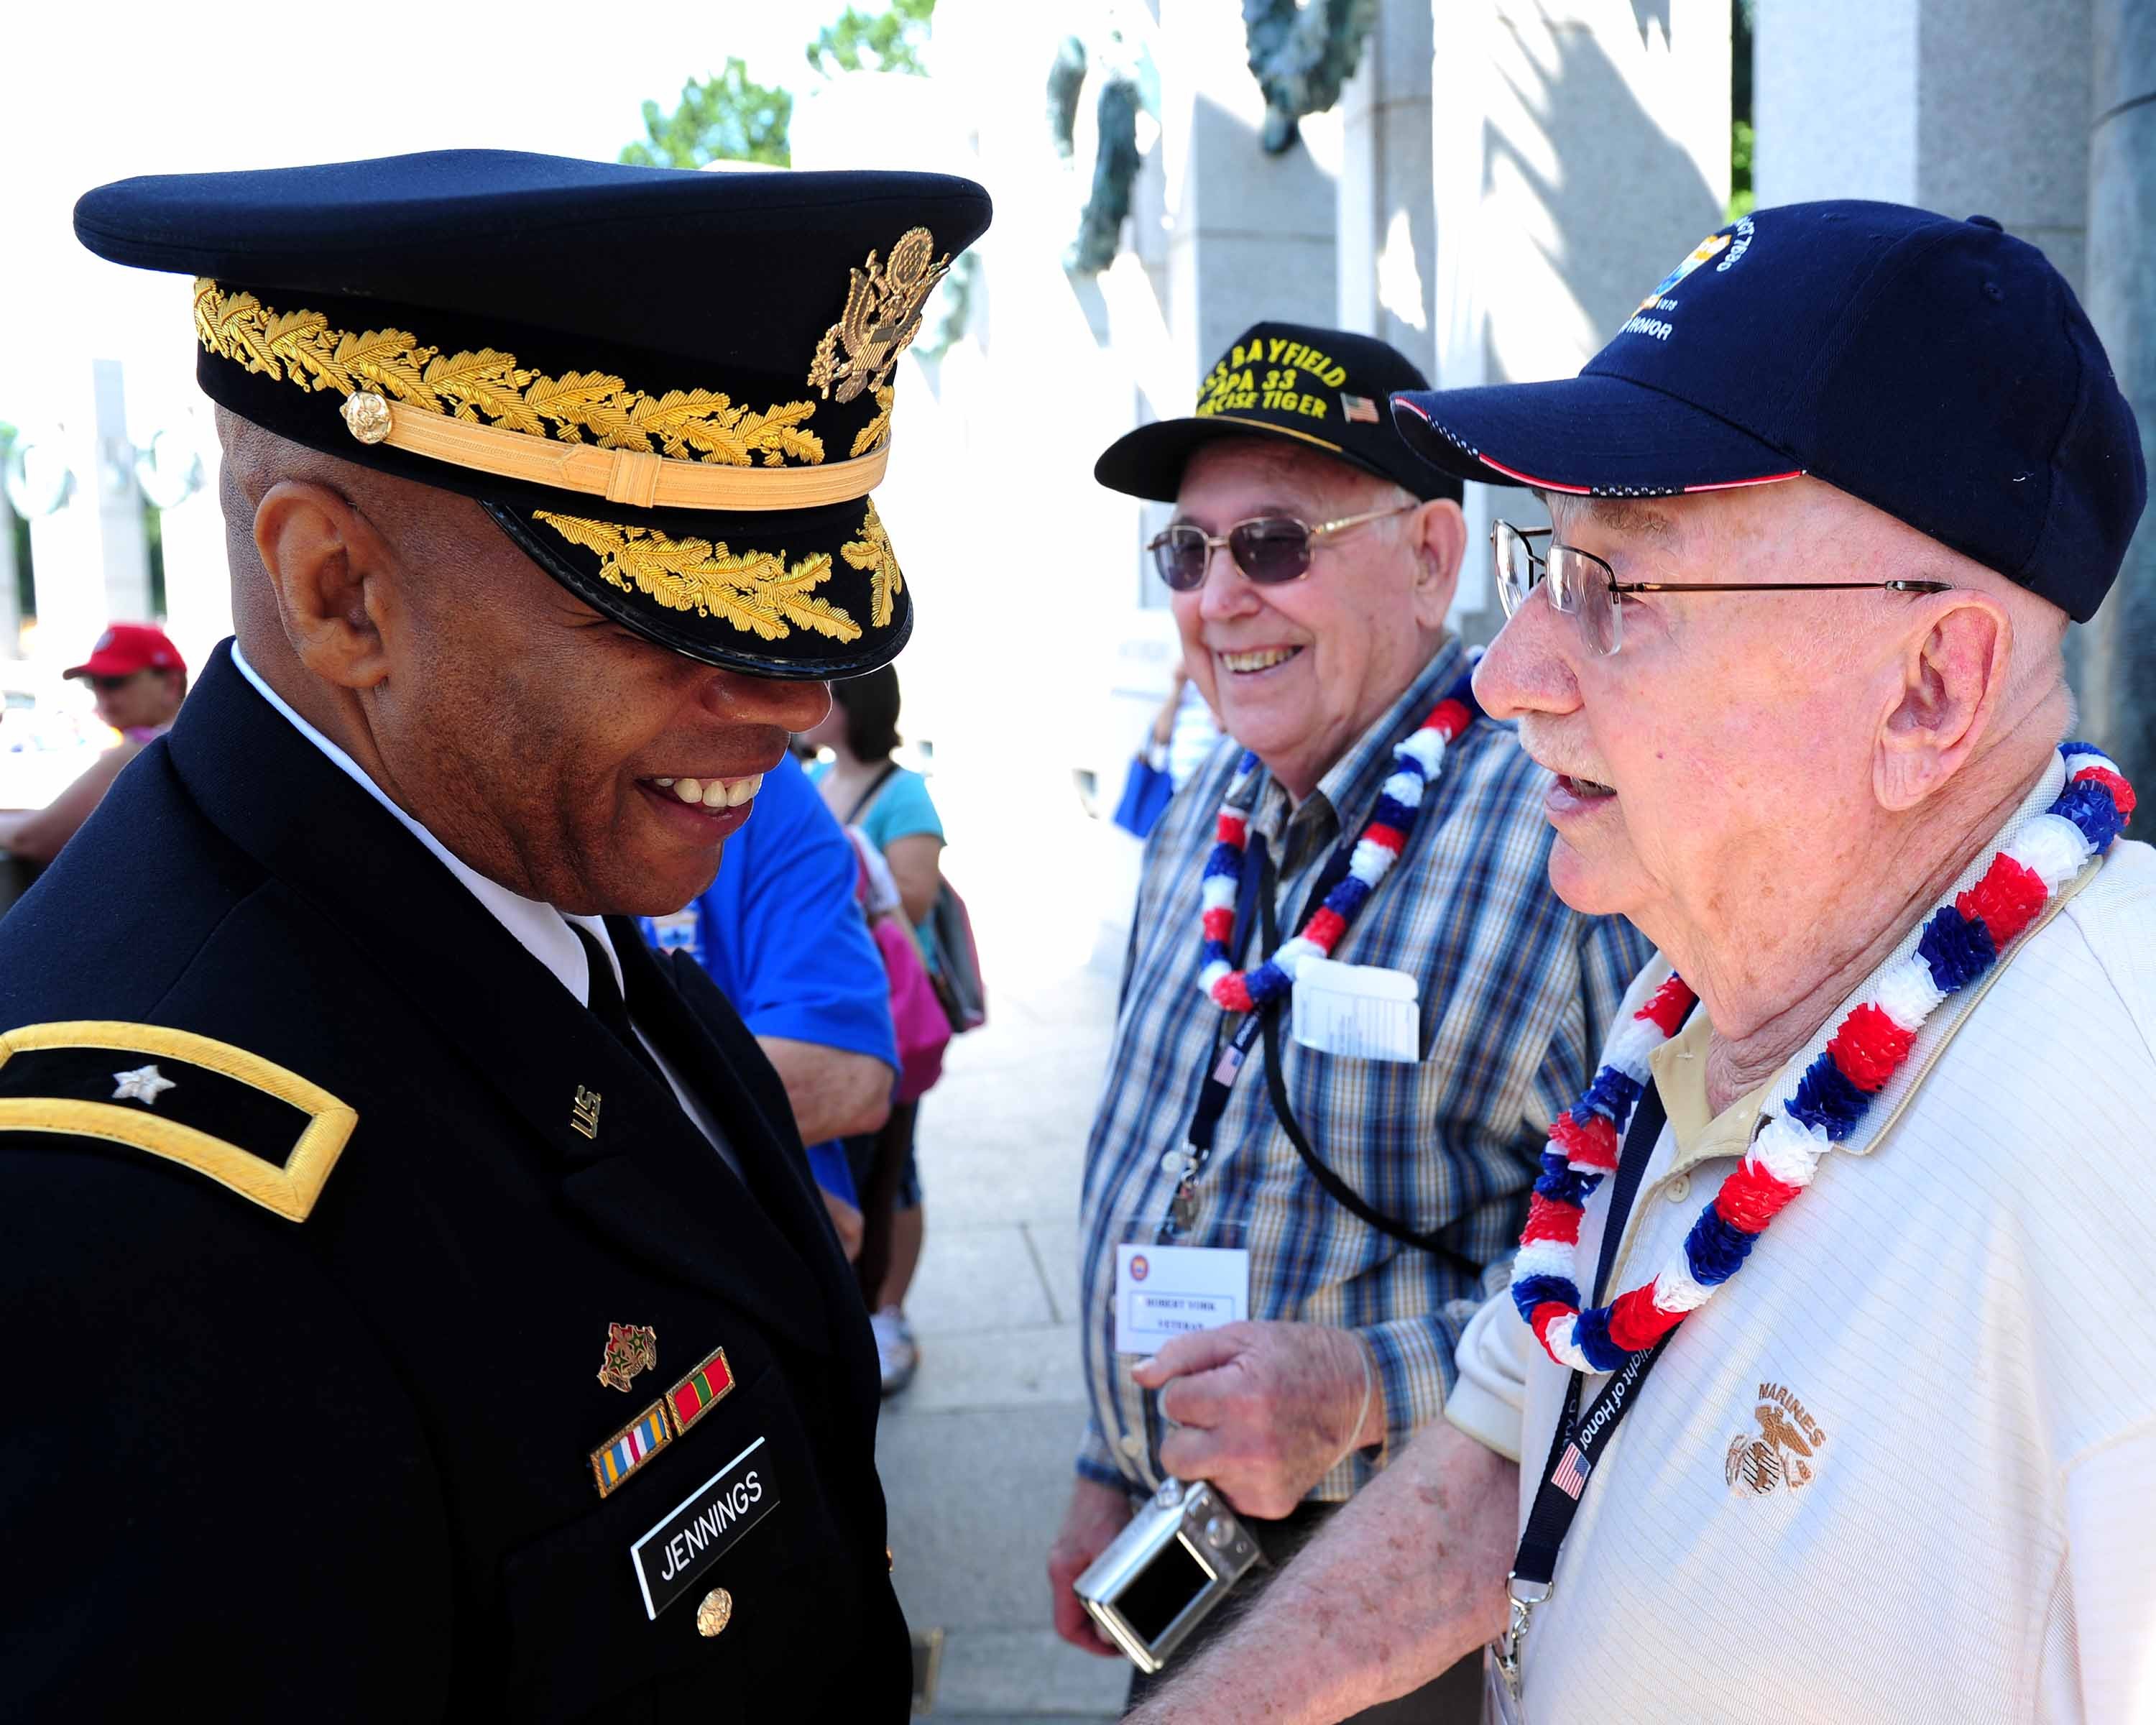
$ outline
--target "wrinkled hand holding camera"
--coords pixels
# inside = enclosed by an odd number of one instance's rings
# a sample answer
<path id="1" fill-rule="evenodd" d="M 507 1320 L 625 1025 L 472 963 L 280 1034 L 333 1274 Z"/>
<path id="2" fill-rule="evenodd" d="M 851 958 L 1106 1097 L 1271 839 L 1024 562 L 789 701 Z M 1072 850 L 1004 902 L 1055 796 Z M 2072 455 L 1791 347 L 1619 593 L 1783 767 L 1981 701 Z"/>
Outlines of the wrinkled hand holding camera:
<path id="1" fill-rule="evenodd" d="M 1261 1559 L 1256 1541 L 1211 1485 L 1188 1485 L 1170 1477 L 1146 1503 L 1125 1528 L 1073 1584 L 1073 1590 L 1102 1632 L 1145 1673 L 1157 1673 L 1199 1623 L 1218 1606 L 1244 1574 Z"/>

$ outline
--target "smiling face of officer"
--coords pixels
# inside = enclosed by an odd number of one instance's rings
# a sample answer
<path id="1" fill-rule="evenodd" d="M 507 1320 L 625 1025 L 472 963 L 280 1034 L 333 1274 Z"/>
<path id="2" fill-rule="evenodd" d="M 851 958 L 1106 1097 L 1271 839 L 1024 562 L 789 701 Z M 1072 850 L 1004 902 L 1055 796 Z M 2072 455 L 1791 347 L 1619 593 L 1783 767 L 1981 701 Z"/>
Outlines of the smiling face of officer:
<path id="1" fill-rule="evenodd" d="M 1435 652 L 1456 583 L 1465 529 L 1459 506 L 1441 499 L 1314 541 L 1308 572 L 1295 581 L 1263 586 L 1249 579 L 1225 547 L 1214 550 L 1200 586 L 1172 598 L 1188 672 L 1229 733 L 1260 757 L 1298 802 L 1404 690 Z M 1238 521 L 1260 516 L 1291 516 L 1312 526 L 1415 501 L 1401 488 L 1329 457 L 1269 439 L 1237 437 L 1201 447 L 1183 472 L 1174 519 L 1222 536 Z"/>
<path id="2" fill-rule="evenodd" d="M 789 733 L 812 728 L 829 709 L 826 685 L 760 679 L 697 663 L 644 639 L 583 603 L 540 571 L 470 500 L 315 454 L 220 412 L 225 443 L 224 499 L 240 642 L 251 664 L 303 715 L 354 757 L 385 793 L 474 870 L 524 896 L 574 913 L 660 914 L 681 906 L 711 883 L 726 839 L 750 817 L 756 784 L 783 753 Z"/>

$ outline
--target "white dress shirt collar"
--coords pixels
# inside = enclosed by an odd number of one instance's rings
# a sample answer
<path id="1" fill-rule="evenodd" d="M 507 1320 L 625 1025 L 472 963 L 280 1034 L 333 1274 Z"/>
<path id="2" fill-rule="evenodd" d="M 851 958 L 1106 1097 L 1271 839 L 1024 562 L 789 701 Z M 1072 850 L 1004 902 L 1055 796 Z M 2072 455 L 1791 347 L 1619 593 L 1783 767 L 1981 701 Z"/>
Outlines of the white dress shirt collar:
<path id="1" fill-rule="evenodd" d="M 355 760 L 292 707 L 249 663 L 235 639 L 231 649 L 232 664 L 273 708 L 412 834 L 580 1003 L 588 1004 L 589 970 L 583 947 L 567 925 L 572 922 L 591 932 L 614 968 L 618 986 L 624 986 L 619 959 L 602 918 L 573 915 L 521 896 L 471 868 L 386 795 Z"/>

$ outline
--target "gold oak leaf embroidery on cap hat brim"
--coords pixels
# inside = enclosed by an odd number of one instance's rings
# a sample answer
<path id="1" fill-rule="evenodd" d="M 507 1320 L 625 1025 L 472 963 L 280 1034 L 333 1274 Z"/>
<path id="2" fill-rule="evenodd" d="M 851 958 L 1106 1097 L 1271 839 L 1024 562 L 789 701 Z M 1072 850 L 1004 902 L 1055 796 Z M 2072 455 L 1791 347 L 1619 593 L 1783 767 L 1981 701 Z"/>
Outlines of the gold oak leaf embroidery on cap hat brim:
<path id="1" fill-rule="evenodd" d="M 446 355 L 403 331 L 338 331 L 318 311 L 273 311 L 249 293 L 228 294 L 205 278 L 195 282 L 194 323 L 203 347 L 251 371 L 316 391 L 373 392 L 417 409 L 562 441 L 645 452 L 738 466 L 822 463 L 824 451 L 818 434 L 805 429 L 816 405 L 808 400 L 777 404 L 759 413 L 710 389 L 672 390 L 655 398 L 602 372 L 575 372 L 555 378 L 520 365 L 513 355 L 490 348 Z"/>
<path id="2" fill-rule="evenodd" d="M 877 387 L 873 394 L 878 411 L 856 436 L 851 446 L 850 455 L 859 457 L 872 449 L 888 435 L 895 398 L 895 387 L 888 383 Z"/>
<path id="3" fill-rule="evenodd" d="M 936 259 L 933 238 L 927 228 L 915 228 L 904 234 L 891 249 L 889 261 L 880 268 L 875 251 L 869 253 L 865 269 L 850 270 L 848 298 L 839 321 L 829 327 L 817 347 L 808 376 L 808 385 L 842 403 L 853 401 L 867 388 L 881 388 L 898 357 L 916 335 L 927 298 L 949 268 L 950 255 Z"/>
<path id="4" fill-rule="evenodd" d="M 844 543 L 840 553 L 849 566 L 871 576 L 871 626 L 886 627 L 891 622 L 896 597 L 904 591 L 903 578 L 889 538 L 872 501 L 868 506 L 859 539 Z"/>
<path id="5" fill-rule="evenodd" d="M 675 539 L 652 529 L 540 511 L 534 516 L 567 540 L 599 555 L 601 578 L 622 591 L 639 591 L 667 608 L 724 618 L 737 628 L 770 641 L 787 638 L 793 624 L 846 644 L 859 639 L 863 631 L 847 612 L 810 592 L 831 576 L 831 557 L 820 552 L 788 566 L 783 554 L 752 551 L 734 555 L 725 545 L 694 538 Z"/>

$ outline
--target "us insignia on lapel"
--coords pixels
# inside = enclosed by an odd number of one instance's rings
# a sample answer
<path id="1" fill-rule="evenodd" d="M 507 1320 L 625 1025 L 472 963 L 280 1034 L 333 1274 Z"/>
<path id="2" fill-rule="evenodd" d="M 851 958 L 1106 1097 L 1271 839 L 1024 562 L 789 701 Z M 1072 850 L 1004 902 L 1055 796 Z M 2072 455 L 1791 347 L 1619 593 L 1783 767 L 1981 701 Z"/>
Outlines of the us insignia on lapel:
<path id="1" fill-rule="evenodd" d="M 632 1378 L 644 1369 L 656 1368 L 656 1334 L 653 1327 L 610 1323 L 598 1380 L 602 1385 L 626 1393 L 630 1389 Z"/>
<path id="2" fill-rule="evenodd" d="M 639 1415 L 635 1420 L 590 1455 L 590 1465 L 601 1497 L 609 1495 L 671 1440 L 663 1404 L 655 1401 Z"/>
<path id="3" fill-rule="evenodd" d="M 690 1373 L 666 1392 L 664 1400 L 672 1416 L 675 1434 L 683 1435 L 714 1404 L 723 1398 L 735 1385 L 723 1348 L 716 1349 Z"/>

